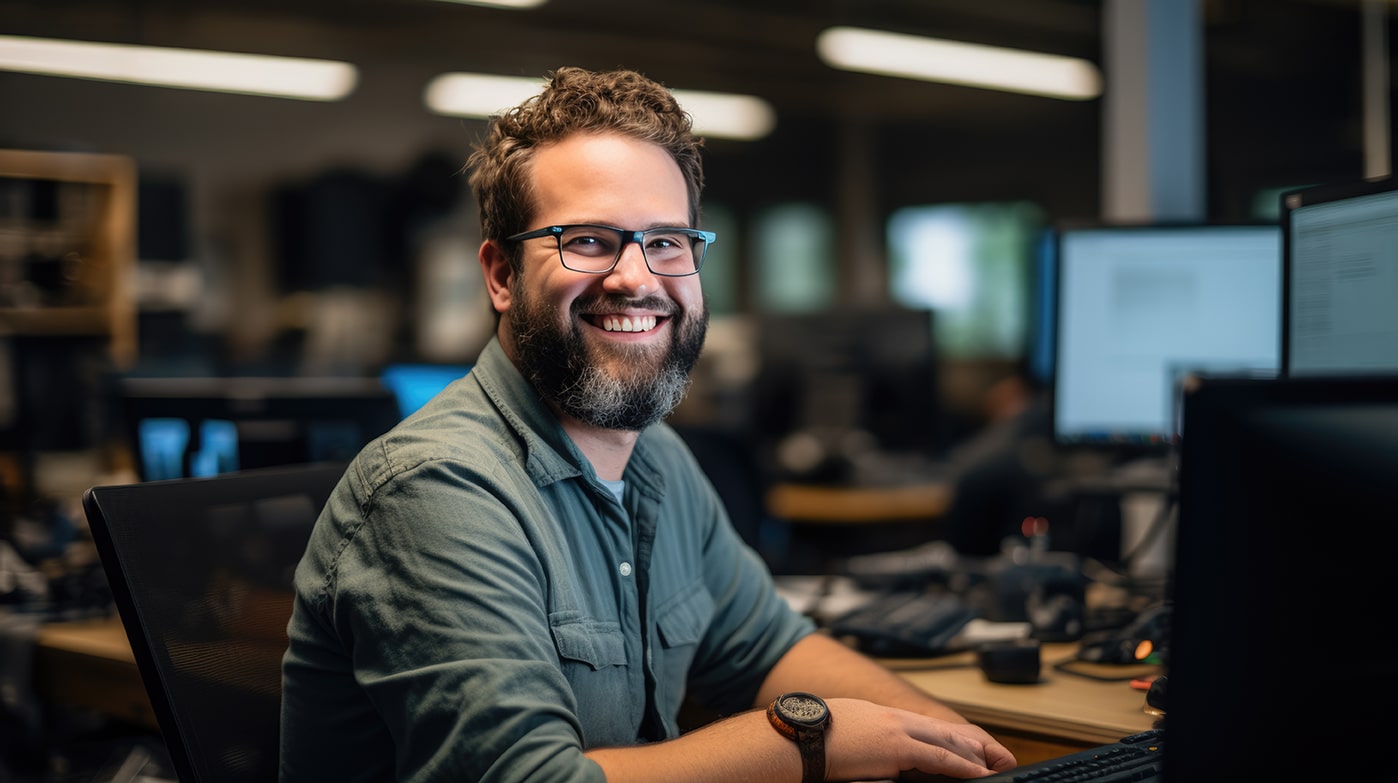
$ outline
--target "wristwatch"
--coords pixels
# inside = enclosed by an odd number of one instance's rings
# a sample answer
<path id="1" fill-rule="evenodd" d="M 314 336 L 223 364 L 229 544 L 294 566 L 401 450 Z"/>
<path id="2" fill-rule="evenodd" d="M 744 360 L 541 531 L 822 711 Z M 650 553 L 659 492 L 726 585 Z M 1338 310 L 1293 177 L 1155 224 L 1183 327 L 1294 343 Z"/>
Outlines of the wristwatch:
<path id="1" fill-rule="evenodd" d="M 825 734 L 830 724 L 830 711 L 825 702 L 819 697 L 803 692 L 791 692 L 779 696 L 768 706 L 767 715 L 770 724 L 783 736 L 796 742 L 802 758 L 803 772 L 802 783 L 822 783 L 825 779 Z"/>

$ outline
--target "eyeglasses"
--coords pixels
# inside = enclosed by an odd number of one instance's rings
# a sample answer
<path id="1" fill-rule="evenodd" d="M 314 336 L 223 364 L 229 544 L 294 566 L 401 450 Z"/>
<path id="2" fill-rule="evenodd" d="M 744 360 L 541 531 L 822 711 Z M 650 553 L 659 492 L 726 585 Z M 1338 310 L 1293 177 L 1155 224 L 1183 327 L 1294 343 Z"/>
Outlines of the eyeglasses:
<path id="1" fill-rule="evenodd" d="M 679 227 L 660 227 L 639 231 L 594 224 L 571 224 L 550 226 L 505 237 L 505 241 L 520 241 L 551 236 L 556 239 L 561 263 L 569 270 L 592 274 L 605 274 L 614 268 L 627 244 L 633 241 L 640 246 L 647 266 L 652 273 L 660 276 L 679 277 L 696 274 L 703 265 L 708 244 L 716 240 L 715 232 Z"/>

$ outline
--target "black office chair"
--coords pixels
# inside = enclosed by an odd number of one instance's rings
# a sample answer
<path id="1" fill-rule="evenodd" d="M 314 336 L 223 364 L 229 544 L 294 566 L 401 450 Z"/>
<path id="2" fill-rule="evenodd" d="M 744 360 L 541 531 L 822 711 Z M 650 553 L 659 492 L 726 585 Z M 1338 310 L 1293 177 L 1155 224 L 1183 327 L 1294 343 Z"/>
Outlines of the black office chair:
<path id="1" fill-rule="evenodd" d="M 287 645 L 286 627 L 291 611 L 293 574 L 320 509 L 343 473 L 344 463 L 318 463 L 252 470 L 210 477 L 91 487 L 83 495 L 83 505 L 101 561 L 173 765 L 181 783 L 275 781 L 277 775 L 282 657 Z"/>

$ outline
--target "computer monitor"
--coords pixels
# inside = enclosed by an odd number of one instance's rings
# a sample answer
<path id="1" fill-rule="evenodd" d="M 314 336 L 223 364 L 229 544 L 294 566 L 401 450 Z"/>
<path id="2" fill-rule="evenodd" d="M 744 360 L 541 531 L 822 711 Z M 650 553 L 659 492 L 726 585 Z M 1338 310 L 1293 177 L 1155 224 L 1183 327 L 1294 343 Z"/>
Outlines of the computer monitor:
<path id="1" fill-rule="evenodd" d="M 472 365 L 468 364 L 396 363 L 385 366 L 378 375 L 385 386 L 391 389 L 398 399 L 401 417 L 406 417 L 416 411 L 453 381 L 469 373 Z"/>
<path id="2" fill-rule="evenodd" d="M 215 475 L 237 470 L 324 461 L 347 462 L 368 442 L 400 421 L 399 402 L 393 391 L 374 378 L 342 377 L 127 377 L 118 382 L 119 407 L 139 478 L 149 480 Z"/>
<path id="3" fill-rule="evenodd" d="M 1056 290 L 1058 235 L 1055 228 L 1049 227 L 1042 230 L 1035 241 L 1032 257 L 1032 271 L 1030 283 L 1030 316 L 1026 350 L 1026 366 L 1029 379 L 1041 387 L 1051 386 L 1054 375 L 1056 353 L 1055 344 L 1057 319 L 1056 306 Z"/>
<path id="4" fill-rule="evenodd" d="M 772 444 L 793 433 L 821 431 L 840 439 L 843 434 L 862 433 L 872 437 L 878 451 L 930 454 L 941 448 L 942 407 L 940 403 L 932 310 L 891 306 L 887 308 L 849 308 L 807 313 L 766 313 L 757 319 L 760 368 L 755 386 L 753 433 L 760 440 Z"/>
<path id="5" fill-rule="evenodd" d="M 1381 749 L 1390 741 L 1395 687 L 1392 652 L 1381 641 L 1393 615 L 1392 564 L 1398 533 L 1391 520 L 1398 498 L 1398 377 L 1317 377 L 1262 380 L 1204 380 L 1183 393 L 1183 428 L 1179 459 L 1179 503 L 1173 565 L 1171 633 L 1168 656 L 1166 780 L 1315 780 L 1330 776 L 1349 748 Z M 1278 743 L 1278 733 L 1291 733 L 1301 722 L 1304 741 Z"/>
<path id="6" fill-rule="evenodd" d="M 1279 365 L 1281 317 L 1281 232 L 1277 225 L 1171 225 L 1064 226 L 1058 231 L 1056 305 L 1056 355 L 1052 398 L 1054 439 L 1061 444 L 1090 444 L 1165 454 L 1176 438 L 1177 390 L 1180 379 L 1195 374 L 1276 375 Z"/>
<path id="7" fill-rule="evenodd" d="M 1398 373 L 1398 241 L 1398 180 L 1388 179 L 1321 185 L 1289 191 L 1281 195 L 1281 222 L 1284 232 L 1283 374 L 1289 375 Z"/>

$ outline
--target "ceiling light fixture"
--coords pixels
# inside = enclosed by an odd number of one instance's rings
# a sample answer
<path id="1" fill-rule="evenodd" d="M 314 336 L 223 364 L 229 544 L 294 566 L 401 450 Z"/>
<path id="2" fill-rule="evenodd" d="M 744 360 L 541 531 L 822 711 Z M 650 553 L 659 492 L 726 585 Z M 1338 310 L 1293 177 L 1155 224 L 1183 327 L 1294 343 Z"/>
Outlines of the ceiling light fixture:
<path id="1" fill-rule="evenodd" d="M 349 63 L 276 56 L 0 35 L 0 69 L 34 74 L 317 101 L 333 101 L 345 98 L 356 87 L 358 70 Z"/>
<path id="2" fill-rule="evenodd" d="M 1090 100 L 1102 95 L 1101 73 L 1094 64 L 1084 59 L 1005 48 L 847 27 L 834 27 L 821 32 L 817 39 L 817 53 L 827 64 L 840 69 L 1073 100 Z"/>
<path id="3" fill-rule="evenodd" d="M 536 8 L 545 4 L 548 0 L 440 0 L 444 2 L 495 8 L 518 9 L 522 10 Z"/>
<path id="4" fill-rule="evenodd" d="M 464 73 L 446 73 L 437 76 L 429 83 L 424 93 L 424 102 L 431 111 L 441 115 L 484 119 L 515 105 L 538 93 L 545 84 L 541 79 Z M 767 101 L 753 96 L 676 89 L 671 92 L 693 119 L 695 132 L 702 136 L 754 140 L 768 135 L 775 126 L 775 111 Z"/>

